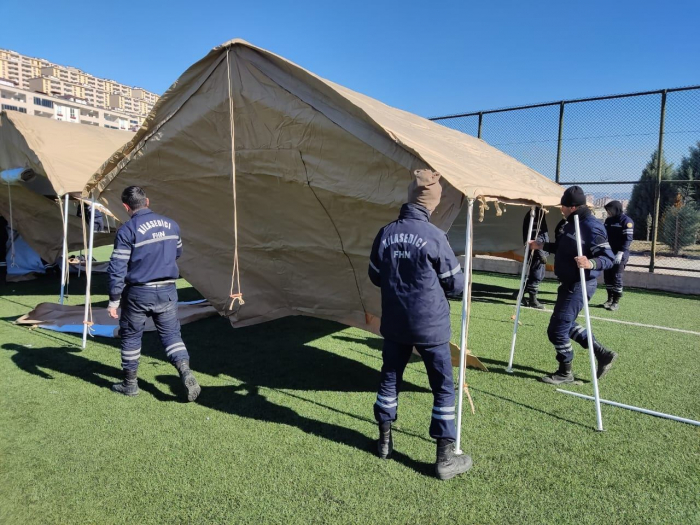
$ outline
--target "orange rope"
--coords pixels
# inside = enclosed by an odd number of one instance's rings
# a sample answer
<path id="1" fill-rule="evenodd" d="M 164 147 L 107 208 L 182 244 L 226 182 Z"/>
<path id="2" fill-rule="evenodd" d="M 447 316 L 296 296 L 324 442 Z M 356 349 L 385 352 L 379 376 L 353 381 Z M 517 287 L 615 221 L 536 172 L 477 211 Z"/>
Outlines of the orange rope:
<path id="1" fill-rule="evenodd" d="M 228 48 L 226 57 L 227 63 L 229 103 L 230 129 L 231 139 L 231 173 L 233 204 L 234 238 L 234 252 L 230 292 L 229 298 L 232 299 L 228 309 L 232 311 L 237 300 L 240 305 L 246 304 L 244 303 L 240 282 L 240 275 L 238 253 L 237 203 L 236 186 L 235 152 L 234 141 L 234 109 L 232 93 L 230 64 L 229 55 L 229 50 Z M 234 293 L 234 289 L 239 290 Z"/>

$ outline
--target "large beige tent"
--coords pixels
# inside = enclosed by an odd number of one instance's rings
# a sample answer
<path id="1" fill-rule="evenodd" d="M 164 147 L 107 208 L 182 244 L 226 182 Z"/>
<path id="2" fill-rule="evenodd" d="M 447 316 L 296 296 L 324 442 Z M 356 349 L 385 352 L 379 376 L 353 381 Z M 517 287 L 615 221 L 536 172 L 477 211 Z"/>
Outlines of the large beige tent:
<path id="1" fill-rule="evenodd" d="M 133 133 L 80 124 L 71 124 L 36 116 L 31 116 L 14 111 L 0 112 L 0 170 L 26 169 L 27 181 L 19 180 L 10 187 L 5 183 L 0 183 L 0 214 L 9 221 L 11 194 L 13 227 L 44 260 L 52 262 L 61 254 L 63 239 L 63 225 L 61 203 L 56 200 L 67 194 L 80 195 L 88 179 L 110 155 L 133 137 Z M 70 215 L 68 237 L 70 250 L 77 250 L 83 247 L 83 234 L 80 218 Z M 97 245 L 111 243 L 110 236 L 102 235 L 94 237 Z"/>
<path id="2" fill-rule="evenodd" d="M 135 137 L 98 170 L 83 194 L 98 197 L 112 210 L 119 211 L 120 194 L 129 184 L 145 187 L 153 209 L 179 222 L 185 249 L 179 265 L 183 276 L 238 327 L 290 315 L 309 315 L 374 330 L 380 313 L 380 294 L 367 277 L 368 258 L 373 240 L 380 227 L 396 218 L 415 168 L 431 168 L 443 174 L 443 198 L 431 220 L 446 231 L 468 198 L 491 201 L 488 221 L 498 221 L 493 201 L 524 205 L 556 205 L 562 188 L 531 169 L 480 140 L 394 108 L 323 79 L 278 56 L 238 39 L 217 47 L 190 68 L 165 93 Z M 230 295 L 235 248 L 239 257 L 240 289 L 246 304 L 232 303 Z M 521 248 L 521 241 L 500 246 L 501 250 Z M 234 227 L 234 210 L 237 216 L 237 237 Z"/>

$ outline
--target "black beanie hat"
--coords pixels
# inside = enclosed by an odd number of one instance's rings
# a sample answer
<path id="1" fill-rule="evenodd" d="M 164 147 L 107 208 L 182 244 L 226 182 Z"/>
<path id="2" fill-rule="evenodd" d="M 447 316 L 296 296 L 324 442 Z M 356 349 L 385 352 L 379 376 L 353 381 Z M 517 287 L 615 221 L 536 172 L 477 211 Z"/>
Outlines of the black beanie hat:
<path id="1" fill-rule="evenodd" d="M 573 186 L 567 189 L 566 189 L 561 199 L 561 205 L 569 207 L 580 206 L 586 205 L 586 199 L 585 194 L 582 188 L 578 186 Z"/>

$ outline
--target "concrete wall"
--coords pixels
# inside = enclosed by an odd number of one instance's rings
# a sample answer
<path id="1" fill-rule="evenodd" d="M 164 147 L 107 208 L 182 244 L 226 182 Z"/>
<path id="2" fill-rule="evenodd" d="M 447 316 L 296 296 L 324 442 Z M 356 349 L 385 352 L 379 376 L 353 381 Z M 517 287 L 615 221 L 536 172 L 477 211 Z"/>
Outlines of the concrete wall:
<path id="1" fill-rule="evenodd" d="M 692 295 L 700 295 L 700 276 L 693 277 L 670 275 L 640 271 L 627 270 L 624 275 L 624 287 L 628 287 L 662 291 Z M 516 275 L 520 275 L 522 266 L 519 262 L 506 259 L 476 256 L 473 260 L 473 270 Z M 557 279 L 552 272 L 546 272 L 546 279 Z M 464 256 L 459 256 L 460 263 L 464 263 Z M 603 278 L 601 274 L 598 282 L 603 283 Z"/>

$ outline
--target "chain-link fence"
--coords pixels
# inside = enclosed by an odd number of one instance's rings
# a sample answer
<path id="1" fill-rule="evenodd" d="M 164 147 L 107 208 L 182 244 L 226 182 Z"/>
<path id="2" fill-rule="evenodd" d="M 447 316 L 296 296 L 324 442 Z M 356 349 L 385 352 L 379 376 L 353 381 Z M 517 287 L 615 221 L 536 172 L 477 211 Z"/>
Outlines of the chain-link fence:
<path id="1" fill-rule="evenodd" d="M 601 220 L 607 216 L 603 205 L 617 199 L 635 223 L 629 265 L 630 269 L 700 277 L 700 86 L 582 99 L 431 118 L 446 126 L 480 138 L 564 186 L 579 185 L 586 191 L 590 207 Z"/>

